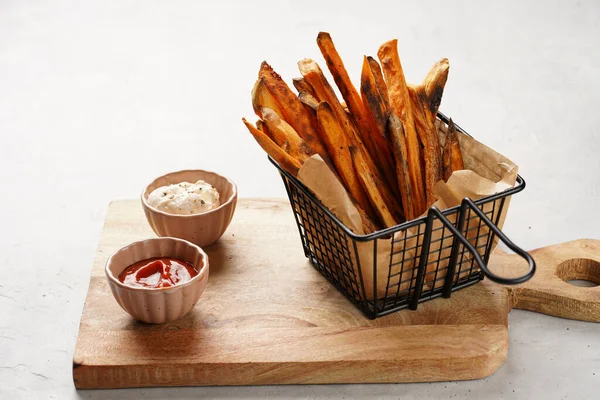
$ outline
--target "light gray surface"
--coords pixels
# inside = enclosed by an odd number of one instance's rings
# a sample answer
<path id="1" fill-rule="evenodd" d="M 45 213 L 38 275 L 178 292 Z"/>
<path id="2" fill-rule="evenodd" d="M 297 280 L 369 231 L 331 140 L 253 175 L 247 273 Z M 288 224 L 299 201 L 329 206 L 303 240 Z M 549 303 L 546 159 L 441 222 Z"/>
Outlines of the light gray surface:
<path id="1" fill-rule="evenodd" d="M 254 119 L 249 96 L 260 62 L 265 58 L 289 81 L 298 74 L 295 61 L 308 56 L 323 62 L 314 40 L 319 30 L 330 30 L 355 82 L 359 76 L 362 53 L 375 55 L 380 42 L 397 36 L 408 80 L 419 81 L 434 61 L 444 56 L 451 60 L 451 72 L 441 109 L 483 142 L 516 161 L 529 184 L 525 191 L 513 199 L 505 230 L 520 246 L 533 248 L 583 237 L 599 238 L 600 109 L 600 3 L 594 1 L 394 2 L 385 3 L 348 1 L 334 7 L 322 1 L 289 1 L 277 5 L 255 2 L 201 4 L 194 1 L 35 2 L 0 0 L 0 173 L 2 178 L 0 267 L 0 399 L 33 398 L 225 398 L 312 397 L 443 398 L 597 398 L 600 385 L 600 326 L 515 311 L 510 314 L 510 353 L 504 366 L 490 378 L 478 381 L 428 384 L 159 389 L 75 392 L 71 378 L 71 360 L 92 261 L 109 200 L 136 197 L 146 183 L 159 174 L 183 168 L 210 168 L 233 178 L 244 197 L 285 196 L 279 177 L 241 124 L 242 115 Z"/>

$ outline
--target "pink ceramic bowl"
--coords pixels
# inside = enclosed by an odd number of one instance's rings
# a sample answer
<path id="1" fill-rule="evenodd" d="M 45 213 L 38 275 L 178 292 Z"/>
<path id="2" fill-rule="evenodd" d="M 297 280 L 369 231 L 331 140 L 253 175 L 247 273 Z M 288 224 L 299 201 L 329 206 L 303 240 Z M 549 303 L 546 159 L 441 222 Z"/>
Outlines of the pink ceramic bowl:
<path id="1" fill-rule="evenodd" d="M 198 301 L 206 286 L 209 274 L 209 260 L 205 252 L 199 247 L 187 241 L 175 238 L 164 237 L 139 241 L 122 248 L 116 252 L 106 261 L 105 273 L 111 290 L 118 304 L 135 319 L 148 323 L 159 324 L 174 321 L 186 315 Z M 190 263 L 199 273 L 188 282 L 168 288 L 155 289 L 145 288 L 136 288 L 125 285 L 119 281 L 118 277 L 127 267 L 139 261 L 158 257 L 170 257 Z"/>
<path id="2" fill-rule="evenodd" d="M 141 200 L 145 214 L 150 225 L 158 236 L 178 237 L 189 241 L 199 246 L 205 247 L 217 241 L 223 234 L 231 222 L 237 204 L 237 186 L 229 179 L 213 172 L 198 170 L 186 170 L 167 174 L 156 179 L 146 187 L 141 196 Z M 216 188 L 220 195 L 220 206 L 212 210 L 200 214 L 182 215 L 172 214 L 158 210 L 149 205 L 147 201 L 149 194 L 157 188 L 186 181 L 193 183 L 199 180 L 204 180 Z"/>

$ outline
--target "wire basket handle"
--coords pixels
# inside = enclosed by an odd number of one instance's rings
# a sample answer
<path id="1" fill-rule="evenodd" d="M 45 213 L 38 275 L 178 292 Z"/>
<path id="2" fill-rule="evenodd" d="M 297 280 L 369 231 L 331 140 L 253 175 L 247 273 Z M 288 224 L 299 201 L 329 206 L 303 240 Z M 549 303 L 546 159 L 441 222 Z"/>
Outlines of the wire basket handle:
<path id="1" fill-rule="evenodd" d="M 443 289 L 443 297 L 450 297 L 459 251 L 460 243 L 469 251 L 485 276 L 491 280 L 500 284 L 511 285 L 522 283 L 530 279 L 535 273 L 536 265 L 531 255 L 513 243 L 479 208 L 470 198 L 464 198 L 461 204 L 457 227 L 448 220 L 437 207 L 431 207 L 428 212 L 417 276 L 415 288 L 410 304 L 410 309 L 416 309 L 422 290 L 427 261 L 430 249 L 433 221 L 438 218 L 454 236 L 452 248 Z M 514 278 L 507 278 L 499 276 L 490 271 L 474 247 L 462 233 L 466 217 L 467 209 L 471 209 L 505 245 L 528 262 L 530 268 L 524 275 Z"/>

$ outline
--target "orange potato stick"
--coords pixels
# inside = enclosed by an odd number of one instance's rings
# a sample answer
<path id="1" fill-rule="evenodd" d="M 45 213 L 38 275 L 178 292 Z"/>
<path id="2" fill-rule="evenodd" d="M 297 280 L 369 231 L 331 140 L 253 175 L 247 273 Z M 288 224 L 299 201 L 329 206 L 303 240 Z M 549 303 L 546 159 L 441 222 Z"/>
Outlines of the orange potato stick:
<path id="1" fill-rule="evenodd" d="M 358 178 L 354 169 L 350 148 L 352 147 L 352 143 L 344 132 L 336 117 L 330 104 L 326 102 L 321 102 L 318 107 L 317 112 L 317 118 L 322 136 L 323 141 L 327 147 L 330 156 L 342 181 L 348 192 L 368 215 L 372 217 L 375 215 L 374 211 Z"/>
<path id="2" fill-rule="evenodd" d="M 269 132 L 267 127 L 262 120 L 258 119 L 256 122 L 256 128 L 263 132 L 264 133 L 270 138 L 273 139 L 270 132 Z"/>
<path id="3" fill-rule="evenodd" d="M 292 157 L 283 150 L 265 134 L 243 118 L 242 120 L 250 132 L 258 143 L 263 149 L 268 154 L 286 171 L 295 177 L 302 164 L 299 161 Z"/>
<path id="4" fill-rule="evenodd" d="M 388 91 L 387 85 L 385 82 L 383 74 L 381 67 L 377 61 L 371 56 L 367 56 L 367 60 L 371 68 L 376 84 L 378 90 L 381 95 L 383 103 L 385 107 L 389 114 L 391 107 L 390 107 Z"/>
<path id="5" fill-rule="evenodd" d="M 379 181 L 374 174 L 369 173 L 369 168 L 365 161 L 363 153 L 353 146 L 350 151 L 355 167 L 355 171 L 359 180 L 366 192 L 367 196 L 380 219 L 383 223 L 385 227 L 391 227 L 397 225 L 397 221 L 388 207 L 388 205 L 379 188 L 384 187 L 383 182 Z"/>
<path id="6" fill-rule="evenodd" d="M 423 87 L 419 86 L 411 86 L 408 88 L 410 96 L 411 103 L 416 129 L 423 147 L 424 168 L 425 182 L 425 190 L 427 202 L 427 207 L 431 206 L 436 200 L 433 192 L 433 188 L 436 183 L 442 179 L 442 167 L 441 152 L 438 139 L 437 129 L 430 117 L 427 107 L 427 99 Z"/>
<path id="7" fill-rule="evenodd" d="M 410 97 L 397 49 L 397 40 L 395 39 L 385 43 L 379 48 L 378 55 L 381 62 L 384 74 L 386 79 L 392 112 L 398 116 L 402 121 L 405 133 L 407 149 L 408 164 L 413 192 L 413 207 L 415 214 L 420 215 L 426 210 L 427 206 L 421 162 L 422 158 L 419 140 L 415 127 L 413 113 L 411 109 Z"/>
<path id="8" fill-rule="evenodd" d="M 268 63 L 262 62 L 259 74 L 259 78 L 263 78 L 264 85 L 278 103 L 282 114 L 277 113 L 282 118 L 291 125 L 300 136 L 314 151 L 318 153 L 325 159 L 328 157 L 325 149 L 319 138 L 318 132 L 315 131 L 316 126 L 316 122 L 310 113 L 305 108 L 298 98 L 276 72 L 270 67 Z"/>
<path id="9" fill-rule="evenodd" d="M 365 113 L 363 103 L 358 92 L 352 83 L 342 60 L 329 34 L 325 32 L 319 32 L 317 39 L 317 43 L 336 84 L 340 91 L 350 113 L 354 118 L 358 127 L 360 137 L 364 137 L 371 134 L 371 127 L 365 119 Z"/>
<path id="10" fill-rule="evenodd" d="M 317 108 L 318 108 L 319 102 L 313 95 L 307 92 L 303 91 L 299 93 L 299 98 L 302 103 L 309 107 L 316 112 Z"/>
<path id="11" fill-rule="evenodd" d="M 389 129 L 390 137 L 396 162 L 396 168 L 398 181 L 405 217 L 407 221 L 414 219 L 420 215 L 414 211 L 414 203 L 413 199 L 414 195 L 410 175 L 410 169 L 408 163 L 408 153 L 407 142 L 402 122 L 396 115 L 392 113 L 389 118 Z"/>
<path id="12" fill-rule="evenodd" d="M 272 95 L 267 89 L 264 84 L 264 78 L 259 78 L 256 82 L 252 90 L 251 96 L 252 98 L 252 105 L 255 112 L 261 119 L 260 108 L 267 108 L 271 109 L 279 115 L 281 116 L 283 115 L 278 103 Z"/>
<path id="13" fill-rule="evenodd" d="M 441 101 L 445 85 L 447 81 L 449 70 L 449 62 L 447 58 L 443 58 L 432 67 L 426 76 L 422 84 L 427 99 L 427 103 L 429 111 L 434 118 L 433 122 L 435 122 Z"/>
<path id="14" fill-rule="evenodd" d="M 390 112 L 389 105 L 383 97 L 387 97 L 387 88 L 386 92 L 382 94 L 381 90 L 377 84 L 373 69 L 366 56 L 363 58 L 363 63 L 361 75 L 361 94 L 365 110 L 369 110 L 368 117 L 375 125 L 380 135 L 387 139 L 387 132 L 388 120 Z"/>
<path id="15" fill-rule="evenodd" d="M 452 120 L 450 120 L 443 149 L 444 180 L 447 181 L 453 172 L 464 169 L 464 165 L 460 145 L 456 131 L 456 128 Z"/>
<path id="16" fill-rule="evenodd" d="M 438 180 L 443 179 L 443 175 L 444 171 L 443 166 L 443 150 L 440 144 L 440 137 L 437 131 L 437 124 L 436 126 L 437 114 L 433 115 L 428 107 L 428 101 L 426 95 L 422 94 L 420 97 L 420 99 L 423 109 L 425 115 L 425 119 L 428 124 L 430 132 L 434 132 L 434 134 L 429 133 L 432 137 L 431 139 L 433 147 L 433 154 L 439 154 L 439 171 Z M 424 90 L 422 86 L 419 86 L 420 90 Z"/>
<path id="17" fill-rule="evenodd" d="M 361 78 L 361 91 L 362 99 L 365 111 L 365 119 L 371 127 L 371 131 L 369 135 L 365 137 L 365 144 L 370 153 L 372 158 L 379 161 L 378 165 L 388 184 L 396 196 L 399 195 L 393 155 L 392 150 L 387 137 L 387 123 L 389 115 L 389 110 L 387 110 L 377 87 L 370 65 L 366 57 L 364 57 Z"/>
<path id="18" fill-rule="evenodd" d="M 315 131 L 319 133 L 319 137 L 322 143 L 323 143 L 322 137 L 316 116 L 317 108 L 318 110 L 319 101 L 308 92 L 299 92 L 299 98 L 305 108 L 309 111 L 311 120 L 315 127 Z M 325 145 L 325 154 L 320 154 L 321 156 L 328 165 L 334 172 L 336 170 L 335 166 L 330 157 Z"/>
<path id="19" fill-rule="evenodd" d="M 345 112 L 335 94 L 333 89 L 323 74 L 317 63 L 310 59 L 303 59 L 298 64 L 301 73 L 305 79 L 314 89 L 318 99 L 329 103 L 342 130 L 352 145 L 362 152 L 365 160 L 365 164 L 369 169 L 369 173 L 374 174 L 382 185 L 380 189 L 385 200 L 388 206 L 392 211 L 398 221 L 402 216 L 402 208 L 400 203 L 394 198 L 392 190 L 385 181 L 368 152 L 363 142 L 359 136 L 358 131 L 351 117 Z"/>
<path id="20" fill-rule="evenodd" d="M 285 148 L 288 154 L 302 162 L 304 162 L 314 154 L 314 152 L 310 147 L 287 122 L 283 120 L 273 111 L 267 108 L 262 108 L 261 112 L 263 116 L 263 120 L 276 144 L 283 149 Z"/>
<path id="21" fill-rule="evenodd" d="M 298 77 L 297 78 L 293 78 L 293 84 L 296 89 L 297 89 L 298 93 L 305 92 L 309 93 L 310 94 L 314 97 L 316 96 L 314 91 L 312 87 L 303 79 L 305 78 Z"/>
<path id="22" fill-rule="evenodd" d="M 305 59 L 298 62 L 299 69 L 304 78 L 311 86 L 314 89 L 317 99 L 321 102 L 325 101 L 329 104 L 341 126 L 354 144 L 360 141 L 357 130 L 350 117 L 345 111 L 338 99 L 333 89 L 325 77 L 317 63 L 310 59 Z"/>

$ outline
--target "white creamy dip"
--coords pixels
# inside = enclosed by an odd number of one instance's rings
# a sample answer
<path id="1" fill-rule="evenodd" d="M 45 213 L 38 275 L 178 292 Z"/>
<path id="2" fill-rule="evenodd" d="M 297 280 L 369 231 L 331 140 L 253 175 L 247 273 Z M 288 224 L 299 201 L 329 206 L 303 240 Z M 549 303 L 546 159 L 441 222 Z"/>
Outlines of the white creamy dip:
<path id="1" fill-rule="evenodd" d="M 177 214 L 186 215 L 203 213 L 212 209 L 217 208 L 220 204 L 218 191 L 213 186 L 202 180 L 200 180 L 195 183 L 183 182 L 176 184 L 160 187 L 151 192 L 147 200 L 149 205 L 158 210 L 173 214 Z"/>

